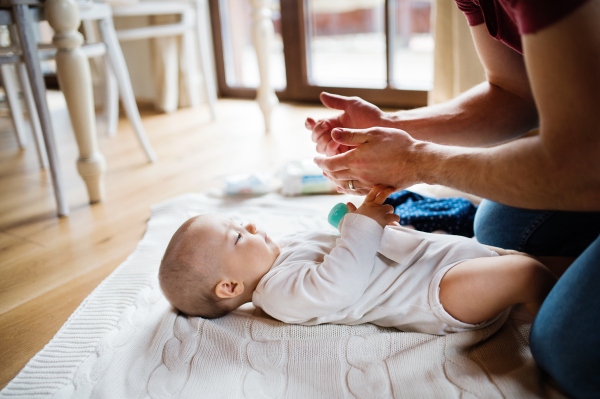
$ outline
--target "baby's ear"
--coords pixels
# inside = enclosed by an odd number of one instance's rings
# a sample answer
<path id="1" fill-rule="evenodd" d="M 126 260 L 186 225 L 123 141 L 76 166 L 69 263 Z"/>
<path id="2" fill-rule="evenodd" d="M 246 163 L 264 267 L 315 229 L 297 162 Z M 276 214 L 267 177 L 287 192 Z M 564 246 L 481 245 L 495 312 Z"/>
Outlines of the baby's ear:
<path id="1" fill-rule="evenodd" d="M 223 279 L 216 285 L 215 290 L 216 295 L 220 298 L 226 299 L 229 298 L 234 298 L 240 295 L 244 292 L 244 283 L 226 279 Z"/>

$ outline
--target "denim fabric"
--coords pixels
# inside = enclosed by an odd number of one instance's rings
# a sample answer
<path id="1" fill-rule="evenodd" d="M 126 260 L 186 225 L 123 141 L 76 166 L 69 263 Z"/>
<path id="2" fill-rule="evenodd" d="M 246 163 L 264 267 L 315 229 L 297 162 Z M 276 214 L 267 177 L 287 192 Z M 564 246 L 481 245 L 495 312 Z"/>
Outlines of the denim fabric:
<path id="1" fill-rule="evenodd" d="M 563 389 L 576 398 L 600 398 L 600 235 L 577 259 L 559 280 L 543 304 L 533 324 L 530 336 L 531 351 L 537 363 L 553 377 Z"/>
<path id="2" fill-rule="evenodd" d="M 600 398 L 600 212 L 539 211 L 515 208 L 485 200 L 478 207 L 474 224 L 475 233 L 479 242 L 508 249 L 513 249 L 541 256 L 569 256 L 578 258 L 560 279 L 543 304 L 533 324 L 530 339 L 531 350 L 536 361 L 545 370 L 574 398 Z"/>
<path id="3" fill-rule="evenodd" d="M 474 221 L 474 229 L 477 240 L 481 243 L 508 249 L 512 249 L 539 256 L 557 256 L 578 257 L 600 234 L 600 212 L 541 211 L 516 208 L 504 205 L 487 200 L 483 200 L 479 206 Z"/>

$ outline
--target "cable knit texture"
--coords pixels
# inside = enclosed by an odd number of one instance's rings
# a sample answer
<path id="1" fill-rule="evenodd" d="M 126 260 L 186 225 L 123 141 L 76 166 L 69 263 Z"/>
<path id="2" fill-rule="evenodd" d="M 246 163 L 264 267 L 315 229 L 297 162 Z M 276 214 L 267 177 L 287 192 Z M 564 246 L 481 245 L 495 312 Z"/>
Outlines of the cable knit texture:
<path id="1" fill-rule="evenodd" d="M 332 325 L 307 326 L 290 325 L 274 320 L 260 310 L 248 304 L 223 318 L 212 320 L 184 316 L 174 311 L 161 293 L 157 280 L 157 270 L 168 241 L 180 224 L 188 218 L 201 213 L 218 212 L 237 220 L 254 222 L 276 240 L 289 233 L 314 229 L 336 232 L 327 222 L 327 215 L 332 206 L 341 200 L 339 196 L 318 196 L 288 198 L 272 195 L 250 199 L 222 197 L 216 192 L 180 196 L 154 206 L 146 234 L 132 255 L 90 294 L 55 336 L 0 393 L 0 398 L 24 397 L 29 398 L 292 398 L 505 398 L 564 397 L 547 383 L 532 359 L 527 342 L 532 318 L 521 308 L 514 308 L 506 324 L 495 323 L 481 330 L 438 336 L 387 329 L 368 324 L 356 326 Z"/>

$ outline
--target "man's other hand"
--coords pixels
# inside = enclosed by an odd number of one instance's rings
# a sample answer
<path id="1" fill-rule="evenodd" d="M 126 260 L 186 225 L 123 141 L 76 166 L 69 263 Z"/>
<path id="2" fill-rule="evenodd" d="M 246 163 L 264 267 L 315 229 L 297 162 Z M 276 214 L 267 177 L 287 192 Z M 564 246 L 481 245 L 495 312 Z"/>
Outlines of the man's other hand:
<path id="1" fill-rule="evenodd" d="M 331 139 L 331 131 L 336 128 L 364 129 L 377 126 L 387 126 L 385 119 L 385 113 L 374 105 L 365 101 L 358 97 L 348 97 L 322 92 L 320 98 L 323 104 L 329 108 L 343 111 L 344 112 L 336 117 L 316 121 L 311 118 L 306 118 L 305 127 L 312 131 L 312 138 L 313 142 L 317 143 L 317 152 L 329 156 L 337 155 L 345 152 L 353 147 L 341 144 Z"/>
<path id="2" fill-rule="evenodd" d="M 373 187 L 379 184 L 399 190 L 420 182 L 419 171 L 427 166 L 420 164 L 419 157 L 420 149 L 427 144 L 413 139 L 409 134 L 399 129 L 383 128 L 372 128 L 363 130 L 343 129 L 336 128 L 332 133 L 333 140 L 341 145 L 345 145 L 354 148 L 344 153 L 329 157 L 317 156 L 314 161 L 323 171 L 325 176 L 334 182 L 338 187 L 338 191 L 350 194 L 367 195 Z M 353 181 L 354 191 L 349 188 L 349 180 Z"/>

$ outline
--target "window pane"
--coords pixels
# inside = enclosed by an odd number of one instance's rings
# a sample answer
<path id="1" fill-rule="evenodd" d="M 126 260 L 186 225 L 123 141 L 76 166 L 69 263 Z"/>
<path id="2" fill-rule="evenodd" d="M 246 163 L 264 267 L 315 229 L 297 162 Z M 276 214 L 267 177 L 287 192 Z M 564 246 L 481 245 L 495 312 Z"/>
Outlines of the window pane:
<path id="1" fill-rule="evenodd" d="M 392 41 L 394 47 L 393 72 L 393 86 L 400 89 L 429 90 L 433 87 L 433 55 L 434 41 L 431 29 L 431 21 L 432 1 L 426 0 L 391 0 L 392 24 L 395 35 Z"/>
<path id="2" fill-rule="evenodd" d="M 386 49 L 385 26 L 385 0 L 308 0 L 307 24 L 308 38 L 307 49 L 308 77 L 311 84 L 321 86 L 382 88 L 386 85 Z"/>
<path id="3" fill-rule="evenodd" d="M 222 28 L 223 48 L 226 80 L 229 87 L 258 87 L 260 82 L 257 59 L 253 43 L 253 31 L 252 6 L 250 0 L 220 0 L 220 7 Z M 275 30 L 275 35 L 270 58 L 270 69 L 271 83 L 275 89 L 282 89 L 286 87 L 285 65 L 283 53 L 283 44 L 281 33 L 280 0 L 272 0 L 272 19 Z"/>

